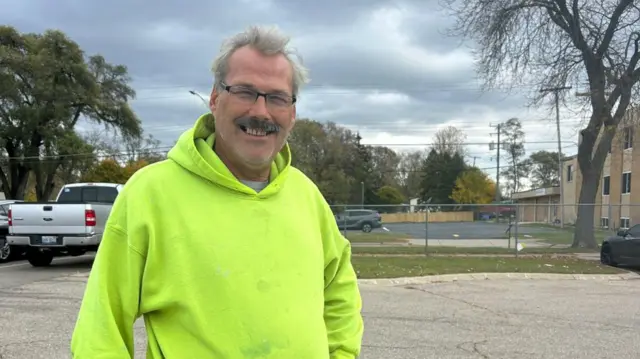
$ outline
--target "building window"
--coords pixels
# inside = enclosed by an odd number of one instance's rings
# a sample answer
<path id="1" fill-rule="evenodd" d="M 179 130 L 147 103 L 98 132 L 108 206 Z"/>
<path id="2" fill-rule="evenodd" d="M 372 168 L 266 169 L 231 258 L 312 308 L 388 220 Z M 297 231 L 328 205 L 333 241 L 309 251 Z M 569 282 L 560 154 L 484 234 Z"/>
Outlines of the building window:
<path id="1" fill-rule="evenodd" d="M 600 224 L 601 228 L 606 229 L 610 228 L 609 227 L 609 218 L 605 217 L 602 217 L 600 220 Z"/>
<path id="2" fill-rule="evenodd" d="M 621 217 L 620 220 L 620 229 L 629 229 L 630 227 L 630 219 L 626 217 Z"/>
<path id="3" fill-rule="evenodd" d="M 622 174 L 622 184 L 621 193 L 624 194 L 629 194 L 631 191 L 631 172 L 626 172 Z"/>
<path id="4" fill-rule="evenodd" d="M 610 176 L 605 176 L 603 177 L 602 188 L 602 195 L 607 196 L 610 194 Z"/>
<path id="5" fill-rule="evenodd" d="M 631 127 L 626 127 L 624 130 L 624 149 L 629 149 L 633 147 L 633 131 Z"/>
<path id="6" fill-rule="evenodd" d="M 572 182 L 573 178 L 573 167 L 572 165 L 568 165 L 567 168 L 566 178 L 566 182 Z"/>

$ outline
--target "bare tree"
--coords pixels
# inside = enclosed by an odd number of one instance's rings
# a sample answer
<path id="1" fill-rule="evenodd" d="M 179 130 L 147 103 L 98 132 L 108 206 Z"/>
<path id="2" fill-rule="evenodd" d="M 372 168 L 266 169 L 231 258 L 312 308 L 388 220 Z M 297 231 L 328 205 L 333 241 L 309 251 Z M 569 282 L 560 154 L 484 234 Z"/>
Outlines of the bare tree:
<path id="1" fill-rule="evenodd" d="M 511 118 L 501 126 L 502 135 L 503 137 L 502 146 L 506 153 L 506 160 L 510 164 L 501 171 L 501 175 L 508 180 L 504 188 L 512 194 L 522 189 L 522 180 L 530 175 L 530 163 L 525 157 L 526 153 L 524 145 L 525 135 L 520 121 L 516 118 Z"/>
<path id="2" fill-rule="evenodd" d="M 457 127 L 452 126 L 448 126 L 439 130 L 434 134 L 432 148 L 439 153 L 447 153 L 452 156 L 457 153 L 464 157 L 466 156 L 465 142 L 467 137 L 465 133 Z"/>
<path id="3" fill-rule="evenodd" d="M 143 160 L 149 163 L 159 162 L 166 158 L 166 155 L 170 147 L 161 146 L 161 141 L 157 140 L 152 134 L 149 134 L 145 137 L 139 137 L 139 138 L 128 136 L 123 136 L 121 137 L 125 151 L 127 162 Z"/>
<path id="4" fill-rule="evenodd" d="M 414 198 L 418 197 L 421 189 L 421 183 L 423 175 L 422 168 L 424 162 L 428 154 L 425 150 L 418 150 L 416 151 L 401 153 L 401 158 L 399 162 L 399 182 L 405 196 L 409 198 Z"/>
<path id="5" fill-rule="evenodd" d="M 125 135 L 116 131 L 109 131 L 107 128 L 102 130 L 94 130 L 84 135 L 84 141 L 93 147 L 96 155 L 100 159 L 104 159 L 108 158 L 123 163 L 141 160 L 151 163 L 160 161 L 166 158 L 166 154 L 172 146 L 163 146 L 151 133 L 145 136 L 135 137 Z"/>
<path id="6" fill-rule="evenodd" d="M 510 89 L 529 87 L 532 95 L 532 104 L 539 104 L 543 99 L 540 88 L 589 84 L 588 102 L 592 113 L 580 133 L 581 139 L 578 149 L 578 163 L 583 176 L 579 200 L 580 204 L 594 204 L 604 163 L 617 128 L 634 96 L 638 95 L 638 83 L 640 79 L 640 7 L 635 0 L 573 0 L 569 3 L 565 0 L 455 0 L 443 5 L 452 12 L 457 21 L 451 29 L 451 35 L 474 41 L 478 46 L 479 72 L 485 83 L 485 90 L 501 86 Z M 593 229 L 595 208 L 591 205 L 580 205 L 578 211 L 573 246 L 597 247 Z"/>

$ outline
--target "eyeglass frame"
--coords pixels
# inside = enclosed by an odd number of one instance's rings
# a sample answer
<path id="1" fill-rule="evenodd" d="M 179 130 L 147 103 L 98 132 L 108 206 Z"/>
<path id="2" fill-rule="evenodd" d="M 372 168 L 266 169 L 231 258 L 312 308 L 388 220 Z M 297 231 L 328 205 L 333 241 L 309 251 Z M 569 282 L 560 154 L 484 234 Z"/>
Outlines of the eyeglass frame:
<path id="1" fill-rule="evenodd" d="M 219 84 L 222 89 L 230 94 L 236 96 L 240 94 L 232 92 L 235 89 L 241 89 L 247 92 L 251 92 L 255 98 L 252 103 L 253 105 L 257 101 L 259 97 L 264 97 L 265 101 L 265 104 L 275 106 L 282 109 L 287 108 L 294 105 L 297 100 L 297 96 L 280 93 L 265 93 L 244 85 L 229 85 L 222 81 L 220 81 Z M 287 100 L 286 104 L 282 106 L 275 104 L 268 99 L 273 99 L 274 97 L 282 99 Z"/>

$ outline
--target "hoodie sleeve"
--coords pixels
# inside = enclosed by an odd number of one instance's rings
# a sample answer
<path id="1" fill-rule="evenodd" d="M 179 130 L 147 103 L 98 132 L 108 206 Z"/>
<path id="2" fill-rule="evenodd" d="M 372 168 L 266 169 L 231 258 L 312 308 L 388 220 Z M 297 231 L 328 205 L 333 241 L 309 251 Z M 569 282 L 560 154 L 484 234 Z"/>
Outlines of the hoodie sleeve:
<path id="1" fill-rule="evenodd" d="M 325 256 L 326 260 L 325 273 L 325 302 L 324 317 L 328 336 L 330 359 L 356 359 L 360 353 L 364 326 L 361 314 L 362 302 L 358 286 L 356 274 L 351 263 L 351 245 L 342 235 L 335 221 L 330 209 L 327 204 L 328 213 L 325 218 Z"/>
<path id="2" fill-rule="evenodd" d="M 134 244 L 136 237 L 141 237 L 143 233 L 127 233 L 121 219 L 126 217 L 124 203 L 115 203 L 111 213 L 89 277 L 71 341 L 71 353 L 73 359 L 130 359 L 134 357 L 134 347 L 133 326 L 139 314 L 140 289 L 145 259 L 142 253 Z M 125 200 L 119 197 L 116 202 Z"/>

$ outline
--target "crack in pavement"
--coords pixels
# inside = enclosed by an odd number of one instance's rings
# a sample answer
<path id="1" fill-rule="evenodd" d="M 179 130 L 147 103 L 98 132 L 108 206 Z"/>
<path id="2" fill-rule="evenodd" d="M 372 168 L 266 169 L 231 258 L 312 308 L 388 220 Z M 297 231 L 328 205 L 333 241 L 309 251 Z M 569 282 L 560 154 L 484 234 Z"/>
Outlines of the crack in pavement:
<path id="1" fill-rule="evenodd" d="M 446 299 L 464 304 L 476 309 L 479 309 L 490 313 L 502 318 L 508 318 L 508 316 L 504 313 L 496 311 L 487 307 L 482 306 L 466 300 L 457 298 L 451 297 L 421 288 L 413 286 L 404 286 L 405 289 L 415 290 L 430 294 L 434 296 Z"/>
<path id="2" fill-rule="evenodd" d="M 438 317 L 415 317 L 396 315 L 397 316 L 389 315 L 375 315 L 363 312 L 363 317 L 370 319 L 374 319 L 394 321 L 409 322 L 420 322 L 418 323 L 427 322 L 435 322 L 448 323 L 452 322 L 451 318 L 442 316 Z"/>
<path id="3" fill-rule="evenodd" d="M 475 354 L 479 356 L 484 359 L 490 359 L 489 355 L 482 352 L 480 350 L 477 346 L 485 344 L 489 341 L 485 340 L 481 340 L 483 341 L 469 341 L 460 343 L 455 347 L 460 350 L 471 354 Z M 471 345 L 471 349 L 464 347 L 467 345 Z"/>
<path id="4" fill-rule="evenodd" d="M 409 350 L 419 348 L 430 348 L 429 346 L 417 345 L 405 346 L 391 345 L 387 345 L 367 344 L 362 344 L 363 349 L 364 348 L 377 348 L 390 349 L 405 350 Z"/>
<path id="5" fill-rule="evenodd" d="M 543 319 L 548 321 L 552 323 L 561 323 L 571 325 L 580 325 L 587 324 L 591 326 L 596 327 L 625 330 L 633 330 L 637 329 L 637 326 L 611 323 L 602 323 L 597 321 L 581 318 L 572 319 L 570 318 L 564 318 L 556 316 L 547 315 L 539 313 L 533 313 L 521 311 L 517 312 L 507 312 L 505 313 L 514 316 L 531 318 L 540 320 Z"/>

